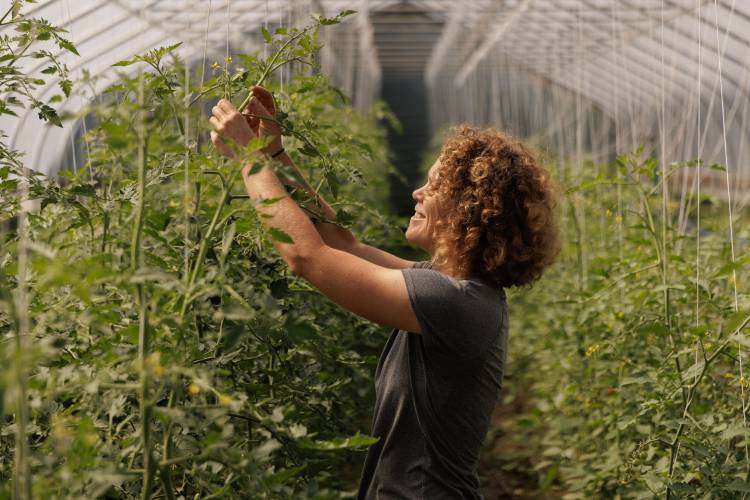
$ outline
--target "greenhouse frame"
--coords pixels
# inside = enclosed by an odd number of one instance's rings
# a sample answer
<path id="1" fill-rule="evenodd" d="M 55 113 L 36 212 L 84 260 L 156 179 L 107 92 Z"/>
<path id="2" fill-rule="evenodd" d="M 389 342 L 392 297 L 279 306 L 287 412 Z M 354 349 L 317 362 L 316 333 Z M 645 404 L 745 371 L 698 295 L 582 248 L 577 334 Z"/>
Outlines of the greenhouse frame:
<path id="1" fill-rule="evenodd" d="M 260 499 L 425 498 L 530 499 L 747 498 L 750 493 L 750 377 L 747 366 L 750 322 L 750 0 L 0 0 L 0 499 L 63 498 L 256 498 Z"/>

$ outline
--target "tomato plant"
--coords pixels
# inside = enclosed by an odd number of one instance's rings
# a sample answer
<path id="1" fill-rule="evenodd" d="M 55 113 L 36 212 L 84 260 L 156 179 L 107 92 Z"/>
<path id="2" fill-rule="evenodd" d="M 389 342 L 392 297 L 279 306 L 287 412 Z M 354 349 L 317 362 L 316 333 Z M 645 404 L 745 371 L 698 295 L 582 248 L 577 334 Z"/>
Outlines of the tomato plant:
<path id="1" fill-rule="evenodd" d="M 391 116 L 382 105 L 360 114 L 315 68 L 318 28 L 339 22 L 349 11 L 332 18 L 315 17 L 308 27 L 263 33 L 272 50 L 268 58 L 242 54 L 216 65 L 206 81 L 174 55 L 178 45 L 158 48 L 115 65 L 130 70 L 78 115 L 92 117 L 96 124 L 82 138 L 88 161 L 78 172 L 62 171 L 59 180 L 32 173 L 18 153 L 2 146 L 0 181 L 2 244 L 0 248 L 0 331 L 2 346 L 0 382 L 0 497 L 225 498 L 337 498 L 358 478 L 359 451 L 373 440 L 361 432 L 369 428 L 372 373 L 384 331 L 341 310 L 291 274 L 271 246 L 270 239 L 287 237 L 280 231 L 265 231 L 238 181 L 239 162 L 223 160 L 210 146 L 205 111 L 222 96 L 241 104 L 253 82 L 275 89 L 287 150 L 337 211 L 338 223 L 352 227 L 364 240 L 395 241 L 395 221 L 385 214 L 387 199 L 386 173 L 392 171 L 379 119 Z M 41 43 L 53 37 L 61 47 L 76 52 L 58 29 L 20 16 L 14 3 L 9 16 L 19 34 L 2 40 L 3 60 L 17 68 L 17 45 Z M 280 89 L 273 82 L 274 70 L 291 62 L 311 68 Z M 54 125 L 60 119 L 51 107 L 23 94 Z M 2 88 L 5 109 L 22 99 L 10 99 L 18 87 Z M 295 191 L 291 194 L 303 204 L 315 202 Z M 64 94 L 78 91 L 65 82 Z M 33 78 L 18 70 L 15 79 Z M 18 308 L 20 291 L 27 300 Z M 25 199 L 37 205 L 30 211 Z"/>
<path id="2" fill-rule="evenodd" d="M 676 202 L 669 201 L 666 217 L 661 200 L 664 175 L 657 160 L 635 152 L 604 166 L 586 164 L 587 173 L 582 181 L 561 180 L 567 187 L 561 208 L 567 245 L 562 261 L 531 290 L 516 291 L 510 299 L 512 313 L 510 363 L 505 402 L 526 401 L 526 409 L 501 426 L 519 444 L 535 469 L 526 473 L 537 478 L 539 490 L 547 495 L 568 498 L 600 497 L 613 498 L 738 498 L 748 491 L 747 430 L 745 423 L 747 372 L 740 351 L 747 351 L 746 335 L 750 321 L 750 299 L 740 286 L 735 307 L 734 285 L 748 275 L 748 213 L 735 214 L 734 226 L 737 257 L 732 264 L 726 203 L 707 197 L 695 198 L 687 225 L 681 230 L 676 222 Z M 710 168 L 697 161 L 669 166 L 668 176 L 687 168 Z"/>

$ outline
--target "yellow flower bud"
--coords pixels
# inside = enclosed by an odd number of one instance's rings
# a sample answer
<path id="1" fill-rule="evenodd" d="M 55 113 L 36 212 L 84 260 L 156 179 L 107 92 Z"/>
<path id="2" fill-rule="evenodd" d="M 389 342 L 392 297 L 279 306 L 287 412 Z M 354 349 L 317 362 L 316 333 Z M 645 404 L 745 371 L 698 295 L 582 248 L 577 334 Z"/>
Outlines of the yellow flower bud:
<path id="1" fill-rule="evenodd" d="M 98 436 L 94 433 L 86 433 L 83 437 L 82 441 L 86 446 L 90 447 L 94 447 L 98 442 Z"/>

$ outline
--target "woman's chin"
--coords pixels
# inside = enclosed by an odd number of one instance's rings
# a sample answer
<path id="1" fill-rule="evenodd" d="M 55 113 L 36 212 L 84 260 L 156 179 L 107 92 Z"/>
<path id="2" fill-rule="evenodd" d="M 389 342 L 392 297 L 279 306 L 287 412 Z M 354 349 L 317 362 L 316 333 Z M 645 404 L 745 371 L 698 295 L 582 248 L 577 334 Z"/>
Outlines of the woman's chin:
<path id="1" fill-rule="evenodd" d="M 407 228 L 405 232 L 405 237 L 408 242 L 415 245 L 418 243 L 415 240 L 415 236 L 414 231 L 411 225 L 411 223 Z"/>
<path id="2" fill-rule="evenodd" d="M 424 238 L 421 238 L 417 231 L 414 231 L 411 226 L 406 229 L 405 236 L 406 240 L 411 244 L 416 246 L 428 252 L 428 246 L 424 240 Z"/>

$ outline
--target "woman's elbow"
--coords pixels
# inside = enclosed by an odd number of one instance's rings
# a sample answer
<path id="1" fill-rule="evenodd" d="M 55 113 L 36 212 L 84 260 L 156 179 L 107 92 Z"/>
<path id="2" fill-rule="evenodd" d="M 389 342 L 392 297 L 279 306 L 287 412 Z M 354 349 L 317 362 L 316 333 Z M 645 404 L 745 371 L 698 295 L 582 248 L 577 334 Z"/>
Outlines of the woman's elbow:
<path id="1" fill-rule="evenodd" d="M 285 259 L 290 270 L 294 275 L 299 277 L 303 277 L 303 271 L 305 267 L 304 258 L 300 256 L 296 255 L 290 258 Z"/>
<path id="2" fill-rule="evenodd" d="M 285 255 L 284 258 L 290 270 L 294 275 L 305 278 L 316 265 L 316 259 L 320 258 L 325 250 L 330 247 L 323 245 L 312 248 L 298 249 Z"/>

